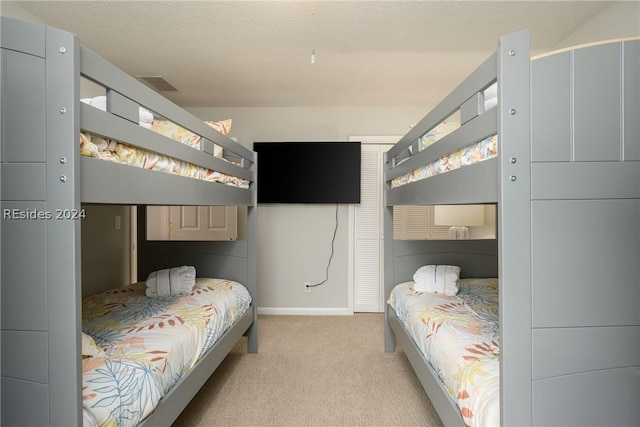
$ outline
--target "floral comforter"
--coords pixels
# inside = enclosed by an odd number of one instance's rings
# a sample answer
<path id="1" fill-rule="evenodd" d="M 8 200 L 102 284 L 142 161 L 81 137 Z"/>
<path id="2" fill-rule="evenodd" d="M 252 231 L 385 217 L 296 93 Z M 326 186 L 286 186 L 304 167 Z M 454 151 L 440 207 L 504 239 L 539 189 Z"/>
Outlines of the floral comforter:
<path id="1" fill-rule="evenodd" d="M 217 182 L 242 188 L 249 188 L 249 181 L 176 159 L 150 151 L 145 150 L 115 141 L 86 133 L 80 133 L 80 154 L 86 156 L 132 166 L 213 182 Z"/>
<path id="2" fill-rule="evenodd" d="M 394 188 L 437 175 L 487 160 L 497 155 L 497 135 L 491 137 L 470 145 L 452 153 L 450 153 L 435 161 L 415 169 L 408 173 L 395 178 L 391 182 L 391 186 Z M 423 138 L 423 144 L 426 146 L 431 145 L 434 141 L 425 142 Z"/>
<path id="3" fill-rule="evenodd" d="M 481 426 L 500 425 L 499 374 L 498 284 L 498 279 L 460 279 L 460 292 L 455 296 L 447 296 L 440 294 L 418 292 L 413 287 L 413 282 L 406 282 L 398 285 L 393 289 L 388 302 L 418 346 L 439 376 L 460 409 L 463 420 L 469 426 Z"/>
<path id="4" fill-rule="evenodd" d="M 83 299 L 83 407 L 92 415 L 97 426 L 134 426 L 152 412 L 160 400 L 182 376 L 190 370 L 199 359 L 250 306 L 251 298 L 247 290 L 240 284 L 227 280 L 198 278 L 190 295 L 183 297 L 153 298 L 146 297 L 144 281 Z M 99 351 L 85 351 L 85 336 L 96 343 L 92 346 Z"/>

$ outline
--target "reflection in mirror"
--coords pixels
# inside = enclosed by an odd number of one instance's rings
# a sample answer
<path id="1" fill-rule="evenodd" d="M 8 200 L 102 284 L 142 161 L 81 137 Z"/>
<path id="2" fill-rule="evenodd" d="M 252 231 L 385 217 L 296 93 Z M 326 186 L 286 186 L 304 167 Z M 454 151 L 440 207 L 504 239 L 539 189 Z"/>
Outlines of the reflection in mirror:
<path id="1" fill-rule="evenodd" d="M 394 240 L 440 240 L 463 239 L 495 239 L 497 219 L 496 206 L 492 204 L 485 205 L 420 205 L 394 206 Z"/>

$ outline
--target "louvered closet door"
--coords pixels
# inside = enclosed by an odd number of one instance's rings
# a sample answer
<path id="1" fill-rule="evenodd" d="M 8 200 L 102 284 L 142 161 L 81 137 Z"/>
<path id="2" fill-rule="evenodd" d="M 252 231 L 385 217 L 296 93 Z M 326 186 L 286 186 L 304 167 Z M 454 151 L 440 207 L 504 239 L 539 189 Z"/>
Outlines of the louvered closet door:
<path id="1" fill-rule="evenodd" d="M 384 307 L 383 264 L 383 250 L 382 193 L 382 162 L 383 154 L 391 145 L 362 144 L 361 173 L 361 203 L 355 207 L 355 240 L 354 273 L 355 277 L 354 312 L 382 312 Z"/>

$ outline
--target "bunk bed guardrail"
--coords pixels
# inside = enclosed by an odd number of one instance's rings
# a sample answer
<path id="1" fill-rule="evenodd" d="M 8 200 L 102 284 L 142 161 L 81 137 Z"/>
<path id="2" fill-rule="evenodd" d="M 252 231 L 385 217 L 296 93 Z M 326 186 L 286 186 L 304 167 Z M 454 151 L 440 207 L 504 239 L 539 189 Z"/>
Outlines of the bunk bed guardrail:
<path id="1" fill-rule="evenodd" d="M 80 72 L 83 77 L 106 89 L 107 107 L 105 112 L 80 102 L 81 129 L 91 133 L 110 138 L 139 148 L 184 161 L 197 166 L 249 181 L 251 186 L 255 181 L 255 171 L 256 153 L 211 128 L 202 121 L 183 109 L 168 101 L 159 94 L 139 82 L 85 47 L 80 45 Z M 139 108 L 149 109 L 156 117 L 170 117 L 172 123 L 201 137 L 199 149 L 192 148 L 138 125 Z M 93 194 L 100 194 L 100 202 L 105 203 L 105 181 L 98 170 L 102 167 L 111 167 L 100 164 L 94 167 L 95 159 L 83 158 L 82 163 L 92 163 L 88 177 L 83 175 L 83 202 L 93 202 Z M 214 185 L 216 203 L 223 205 L 253 205 L 252 189 L 241 190 L 218 188 L 226 184 Z M 185 189 L 183 204 L 207 204 L 199 202 L 209 191 L 206 183 L 189 184 Z M 144 176 L 148 171 L 129 168 L 106 182 L 111 186 L 117 188 L 139 177 L 130 175 Z M 180 181 L 157 175 L 158 188 L 181 186 Z M 153 196 L 154 192 L 148 193 L 129 194 L 139 202 L 141 197 L 150 198 L 148 205 L 160 203 Z M 214 156 L 214 145 L 221 147 L 230 161 Z M 227 192 L 227 197 L 221 196 Z"/>

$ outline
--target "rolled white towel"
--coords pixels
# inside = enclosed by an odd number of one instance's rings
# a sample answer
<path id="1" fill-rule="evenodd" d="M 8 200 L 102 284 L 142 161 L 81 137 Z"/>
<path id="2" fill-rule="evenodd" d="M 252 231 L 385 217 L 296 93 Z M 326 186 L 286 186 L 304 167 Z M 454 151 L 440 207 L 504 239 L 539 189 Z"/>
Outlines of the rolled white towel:
<path id="1" fill-rule="evenodd" d="M 152 298 L 174 296 L 181 296 L 188 295 L 192 290 L 195 285 L 196 269 L 192 266 L 182 266 L 169 269 L 158 270 L 150 273 L 146 281 L 146 287 L 145 294 Z"/>
<path id="2" fill-rule="evenodd" d="M 459 290 L 458 283 L 459 283 L 460 267 L 448 265 L 427 265 L 419 268 L 413 275 L 414 283 L 414 288 L 418 291 L 436 293 L 452 296 L 457 294 Z"/>
<path id="3" fill-rule="evenodd" d="M 149 111 L 142 107 L 139 107 L 139 121 L 140 125 L 146 124 L 150 126 L 153 122 L 154 118 L 153 114 Z"/>

